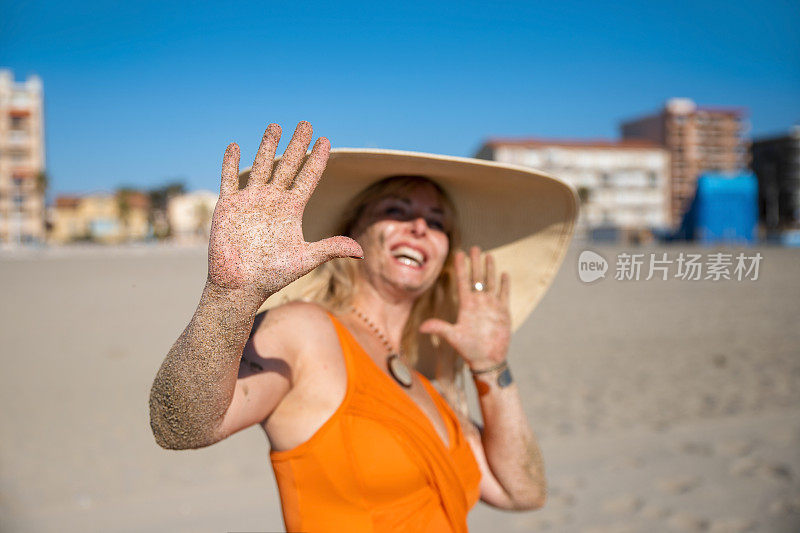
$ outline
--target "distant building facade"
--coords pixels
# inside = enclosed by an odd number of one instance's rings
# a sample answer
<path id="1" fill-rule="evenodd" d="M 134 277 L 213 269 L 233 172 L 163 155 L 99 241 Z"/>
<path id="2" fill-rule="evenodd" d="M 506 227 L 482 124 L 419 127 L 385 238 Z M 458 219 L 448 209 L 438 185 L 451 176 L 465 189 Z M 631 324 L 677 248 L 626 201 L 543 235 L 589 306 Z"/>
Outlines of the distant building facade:
<path id="1" fill-rule="evenodd" d="M 475 157 L 536 168 L 569 182 L 578 190 L 582 203 L 576 230 L 587 234 L 597 228 L 612 226 L 618 228 L 631 238 L 647 237 L 653 229 L 664 230 L 668 223 L 668 187 L 669 155 L 666 150 L 649 141 L 576 141 L 531 139 L 497 139 L 486 142 L 479 150 Z"/>
<path id="2" fill-rule="evenodd" d="M 745 138 L 747 127 L 745 110 L 740 108 L 720 108 L 698 107 L 691 99 L 675 98 L 668 101 L 662 110 L 654 114 L 633 119 L 622 123 L 621 128 L 622 138 L 626 140 L 649 140 L 666 148 L 671 154 L 670 185 L 670 223 L 673 227 L 680 223 L 682 217 L 695 193 L 697 178 L 702 172 L 734 172 L 748 167 L 748 144 Z"/>
<path id="3" fill-rule="evenodd" d="M 784 135 L 754 140 L 751 147 L 752 161 L 751 166 L 758 179 L 759 199 L 759 214 L 767 232 L 800 229 L 800 126 L 795 126 L 788 134 Z"/>
<path id="4" fill-rule="evenodd" d="M 81 196 L 56 196 L 51 216 L 52 226 L 49 240 L 55 244 L 64 244 L 77 241 L 89 241 L 106 244 L 114 244 L 132 241 L 142 241 L 151 235 L 149 219 L 149 197 L 143 193 L 136 191 L 122 190 L 114 194 L 104 193 Z"/>
<path id="5" fill-rule="evenodd" d="M 195 191 L 174 196 L 168 199 L 167 213 L 170 229 L 170 238 L 174 241 L 180 243 L 203 242 L 209 239 L 212 217 L 218 198 L 218 193 L 207 191 Z"/>
<path id="6" fill-rule="evenodd" d="M 43 92 L 42 81 L 36 76 L 31 76 L 24 82 L 15 82 L 11 70 L 0 69 L 0 244 L 40 242 L 45 239 L 45 196 L 46 182 L 44 178 L 45 160 Z"/>

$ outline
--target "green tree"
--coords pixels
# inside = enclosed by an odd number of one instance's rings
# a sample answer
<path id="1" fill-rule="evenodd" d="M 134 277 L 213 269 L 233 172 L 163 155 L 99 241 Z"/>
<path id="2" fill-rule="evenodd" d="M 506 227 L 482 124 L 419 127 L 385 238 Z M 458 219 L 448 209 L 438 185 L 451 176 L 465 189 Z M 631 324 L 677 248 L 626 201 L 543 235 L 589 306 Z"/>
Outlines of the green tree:
<path id="1" fill-rule="evenodd" d="M 45 170 L 40 170 L 36 175 L 35 181 L 35 185 L 37 192 L 44 195 L 49 185 L 49 177 Z"/>
<path id="2" fill-rule="evenodd" d="M 149 221 L 153 229 L 154 235 L 157 239 L 164 239 L 170 237 L 171 231 L 167 215 L 167 207 L 170 198 L 185 193 L 185 186 L 183 182 L 175 180 L 164 185 L 147 191 L 150 199 Z"/>
<path id="3" fill-rule="evenodd" d="M 122 187 L 117 190 L 116 197 L 118 214 L 123 230 L 123 237 L 126 241 L 128 237 L 128 228 L 131 209 L 131 195 L 132 195 L 138 192 L 134 189 L 129 187 Z"/>

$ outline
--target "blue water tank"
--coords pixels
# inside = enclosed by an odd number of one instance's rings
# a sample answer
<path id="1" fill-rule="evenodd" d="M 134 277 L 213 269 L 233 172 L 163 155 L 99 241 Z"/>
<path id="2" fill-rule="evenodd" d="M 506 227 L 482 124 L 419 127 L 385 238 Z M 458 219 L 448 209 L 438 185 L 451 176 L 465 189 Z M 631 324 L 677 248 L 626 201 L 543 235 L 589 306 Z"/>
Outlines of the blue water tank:
<path id="1" fill-rule="evenodd" d="M 695 197 L 685 215 L 679 231 L 679 237 L 698 241 L 704 244 L 726 243 L 731 244 L 750 244 L 756 241 L 757 234 L 758 212 L 758 184 L 755 176 L 747 171 L 735 174 L 709 173 L 702 174 L 698 179 Z"/>

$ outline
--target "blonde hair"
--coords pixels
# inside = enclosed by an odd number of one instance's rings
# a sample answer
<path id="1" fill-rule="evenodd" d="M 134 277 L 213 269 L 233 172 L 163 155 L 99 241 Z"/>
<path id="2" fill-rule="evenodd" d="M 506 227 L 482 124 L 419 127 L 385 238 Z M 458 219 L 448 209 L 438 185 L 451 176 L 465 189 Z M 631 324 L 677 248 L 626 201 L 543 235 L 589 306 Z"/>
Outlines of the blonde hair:
<path id="1" fill-rule="evenodd" d="M 418 330 L 424 320 L 435 317 L 454 323 L 458 312 L 457 283 L 454 267 L 454 255 L 460 244 L 460 237 L 455 206 L 444 190 L 432 180 L 421 176 L 393 176 L 375 182 L 360 192 L 348 203 L 336 227 L 336 234 L 354 237 L 356 225 L 368 206 L 385 197 L 408 192 L 420 186 L 433 186 L 440 200 L 446 217 L 450 222 L 445 229 L 449 240 L 449 250 L 440 274 L 432 286 L 414 302 L 401 337 L 401 355 L 407 363 L 435 381 L 441 393 L 459 415 L 469 418 L 465 391 L 464 368 L 463 359 L 445 342 L 433 336 L 421 335 Z M 341 258 L 326 262 L 315 270 L 312 281 L 303 292 L 301 298 L 307 301 L 314 301 L 335 312 L 348 311 L 353 297 L 358 266 L 355 259 Z"/>

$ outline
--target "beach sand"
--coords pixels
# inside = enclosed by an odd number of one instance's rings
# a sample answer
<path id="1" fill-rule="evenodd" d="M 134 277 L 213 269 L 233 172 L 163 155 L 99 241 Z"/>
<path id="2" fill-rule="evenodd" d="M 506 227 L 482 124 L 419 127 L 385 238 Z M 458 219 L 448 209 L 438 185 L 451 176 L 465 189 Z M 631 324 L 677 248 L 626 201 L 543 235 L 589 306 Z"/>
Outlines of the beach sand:
<path id="1" fill-rule="evenodd" d="M 503 512 L 479 503 L 469 515 L 471 532 L 541 531 L 622 532 L 631 531 L 800 532 L 800 250 L 759 247 L 743 251 L 763 255 L 758 281 L 614 281 L 613 262 L 618 252 L 708 254 L 717 250 L 683 245 L 631 248 L 574 243 L 552 288 L 514 338 L 510 360 L 531 425 L 541 441 L 549 484 L 549 499 L 542 511 Z M 250 428 L 210 448 L 193 451 L 164 451 L 155 444 L 149 428 L 147 403 L 150 384 L 161 361 L 194 312 L 205 279 L 207 254 L 203 248 L 81 248 L 3 253 L 0 258 L 3 305 L 0 309 L 0 396 L 3 406 L 0 432 L 0 530 L 5 532 L 170 531 L 283 531 L 283 524 L 265 437 L 259 428 Z M 592 249 L 613 263 L 605 279 L 587 285 L 577 278 L 577 256 L 582 249 Z"/>

